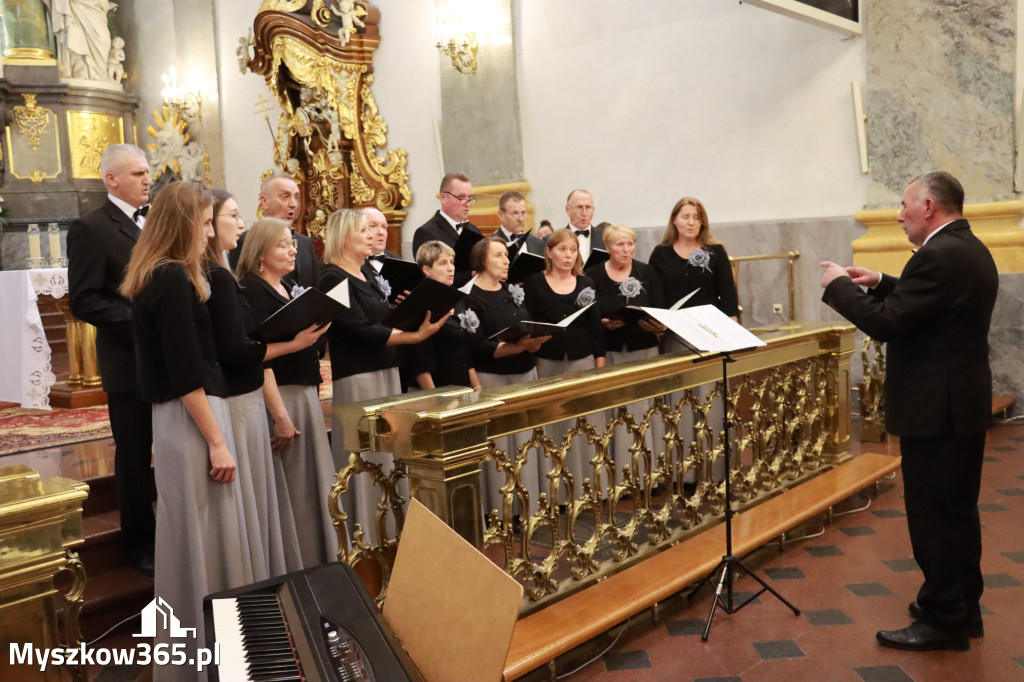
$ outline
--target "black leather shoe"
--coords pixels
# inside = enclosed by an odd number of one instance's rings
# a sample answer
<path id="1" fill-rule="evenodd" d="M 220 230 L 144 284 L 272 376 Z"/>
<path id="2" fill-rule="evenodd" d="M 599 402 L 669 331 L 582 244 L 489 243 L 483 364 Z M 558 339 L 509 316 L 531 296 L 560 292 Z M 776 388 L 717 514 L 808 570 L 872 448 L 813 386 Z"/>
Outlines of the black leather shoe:
<path id="1" fill-rule="evenodd" d="M 980 638 L 984 637 L 984 628 L 982 618 L 979 614 L 978 616 L 969 619 L 965 628 L 966 634 L 971 638 Z M 915 600 L 908 605 L 909 614 L 914 618 L 918 620 L 924 618 L 924 610 Z"/>
<path id="2" fill-rule="evenodd" d="M 135 561 L 134 564 L 137 570 L 144 574 L 153 577 L 155 572 L 155 566 L 154 555 L 151 553 L 146 553 L 138 556 Z"/>
<path id="3" fill-rule="evenodd" d="M 883 645 L 895 648 L 914 651 L 942 650 L 965 651 L 970 650 L 970 642 L 968 637 L 965 633 L 959 632 L 950 633 L 939 630 L 921 621 L 917 621 L 907 627 L 900 630 L 888 631 L 880 631 L 876 633 L 876 639 Z"/>

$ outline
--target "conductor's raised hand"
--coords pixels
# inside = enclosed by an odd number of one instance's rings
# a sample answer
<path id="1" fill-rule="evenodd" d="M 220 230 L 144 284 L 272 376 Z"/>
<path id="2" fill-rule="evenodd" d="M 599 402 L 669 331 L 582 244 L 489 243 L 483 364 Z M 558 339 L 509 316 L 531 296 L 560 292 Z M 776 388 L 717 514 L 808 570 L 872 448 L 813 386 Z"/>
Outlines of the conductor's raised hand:
<path id="1" fill-rule="evenodd" d="M 826 287 L 833 281 L 841 277 L 849 277 L 846 268 L 830 261 L 824 261 L 819 264 L 820 267 L 824 268 L 824 272 L 822 276 L 821 284 L 822 288 Z"/>
<path id="2" fill-rule="evenodd" d="M 850 266 L 845 268 L 847 275 L 851 277 L 852 281 L 856 284 L 869 287 L 870 288 L 878 285 L 883 275 L 879 272 L 870 270 L 866 268 L 854 266 Z"/>

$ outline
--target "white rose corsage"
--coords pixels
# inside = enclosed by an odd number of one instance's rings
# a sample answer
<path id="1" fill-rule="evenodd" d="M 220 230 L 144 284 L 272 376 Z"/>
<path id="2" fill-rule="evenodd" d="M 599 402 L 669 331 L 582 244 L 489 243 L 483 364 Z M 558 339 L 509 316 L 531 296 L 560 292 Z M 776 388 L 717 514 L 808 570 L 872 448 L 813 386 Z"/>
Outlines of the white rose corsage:
<path id="1" fill-rule="evenodd" d="M 525 298 L 525 290 L 519 285 L 513 284 L 509 285 L 508 289 L 513 301 L 517 306 L 521 306 Z"/>
<path id="2" fill-rule="evenodd" d="M 691 251 L 688 257 L 688 264 L 692 266 L 697 267 L 710 272 L 709 261 L 710 263 L 710 256 L 709 252 L 699 248 L 696 248 Z"/>
<path id="3" fill-rule="evenodd" d="M 619 292 L 627 301 L 638 296 L 643 290 L 643 285 L 639 280 L 631 276 L 627 276 L 619 285 Z"/>
<path id="4" fill-rule="evenodd" d="M 390 298 L 392 292 L 392 288 L 389 282 L 384 278 L 377 274 L 376 279 L 377 288 L 384 294 L 385 298 Z"/>
<path id="5" fill-rule="evenodd" d="M 297 283 L 291 287 L 290 292 L 291 297 L 295 298 L 305 292 L 307 288 Z"/>
<path id="6" fill-rule="evenodd" d="M 458 317 L 461 329 L 471 334 L 475 333 L 479 327 L 480 322 L 476 313 L 472 309 L 468 309 L 465 311 L 458 314 Z"/>
<path id="7" fill-rule="evenodd" d="M 583 307 L 594 303 L 596 299 L 596 295 L 594 289 L 591 287 L 587 287 L 580 291 L 576 299 L 576 305 L 579 307 Z"/>

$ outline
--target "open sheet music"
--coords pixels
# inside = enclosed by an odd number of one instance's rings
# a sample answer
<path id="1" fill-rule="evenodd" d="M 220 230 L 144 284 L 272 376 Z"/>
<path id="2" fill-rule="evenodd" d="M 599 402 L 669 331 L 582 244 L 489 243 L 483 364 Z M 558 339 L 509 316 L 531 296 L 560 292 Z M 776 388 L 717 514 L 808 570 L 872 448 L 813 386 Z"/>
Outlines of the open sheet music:
<path id="1" fill-rule="evenodd" d="M 509 342 L 514 342 L 526 336 L 538 337 L 554 335 L 562 332 L 581 316 L 593 303 L 581 308 L 557 323 L 549 323 L 529 321 L 523 321 L 500 331 L 490 337 L 493 340 Z"/>
<path id="2" fill-rule="evenodd" d="M 767 344 L 712 305 L 704 305 L 676 310 L 643 307 L 643 311 L 662 324 L 682 340 L 684 344 L 701 353 L 731 352 L 750 349 Z"/>
<path id="3" fill-rule="evenodd" d="M 251 333 L 253 337 L 269 343 L 290 340 L 301 331 L 315 324 L 321 326 L 330 322 L 345 308 L 349 307 L 348 279 L 345 279 L 326 294 L 314 288 L 308 288 L 279 309 L 264 321 Z"/>

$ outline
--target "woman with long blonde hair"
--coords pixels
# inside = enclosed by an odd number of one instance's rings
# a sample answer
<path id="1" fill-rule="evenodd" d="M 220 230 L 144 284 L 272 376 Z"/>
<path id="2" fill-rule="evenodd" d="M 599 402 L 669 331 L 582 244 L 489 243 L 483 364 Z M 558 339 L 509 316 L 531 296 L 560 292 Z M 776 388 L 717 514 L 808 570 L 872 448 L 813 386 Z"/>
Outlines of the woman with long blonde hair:
<path id="1" fill-rule="evenodd" d="M 210 293 L 200 261 L 212 230 L 211 194 L 197 183 L 177 182 L 166 186 L 155 199 L 129 263 L 121 293 L 132 302 L 139 398 L 153 404 L 153 452 L 157 490 L 155 570 L 155 592 L 172 607 L 182 627 L 197 627 L 197 638 L 185 640 L 186 657 L 195 657 L 196 642 L 204 640 L 201 601 L 209 593 L 251 583 L 254 577 L 235 459 L 225 380 L 218 363 L 206 301 Z M 187 667 L 157 666 L 153 679 L 188 679 Z M 157 633 L 156 645 L 172 645 L 167 628 Z"/>

